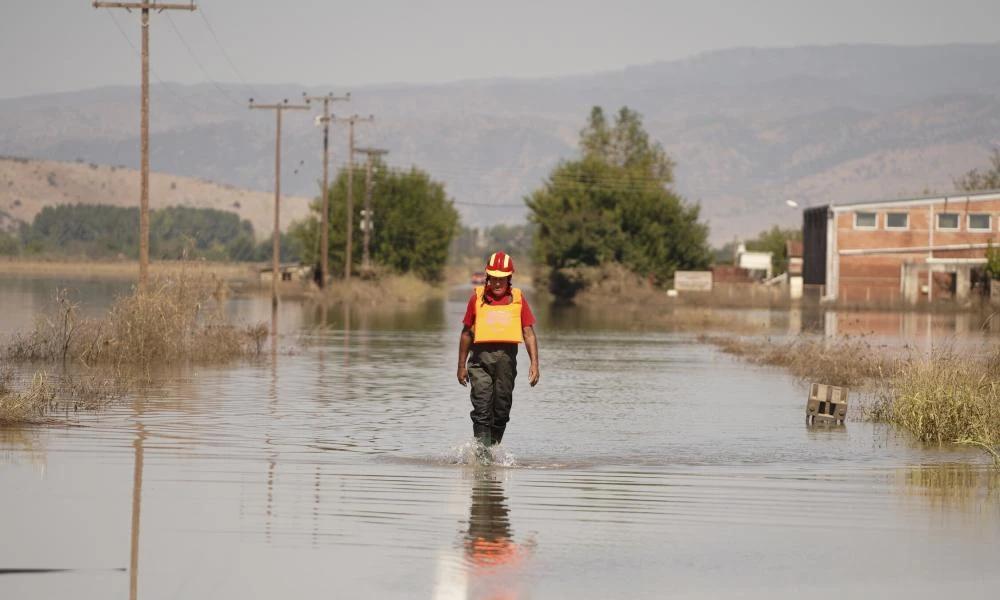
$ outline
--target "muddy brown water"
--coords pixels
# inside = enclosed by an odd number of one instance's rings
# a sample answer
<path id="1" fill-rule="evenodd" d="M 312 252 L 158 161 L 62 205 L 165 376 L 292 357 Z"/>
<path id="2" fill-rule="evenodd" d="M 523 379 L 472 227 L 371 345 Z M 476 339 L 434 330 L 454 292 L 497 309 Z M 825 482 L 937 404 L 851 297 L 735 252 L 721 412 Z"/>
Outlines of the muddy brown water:
<path id="1" fill-rule="evenodd" d="M 1000 478 L 978 450 L 920 446 L 894 431 L 854 420 L 841 427 L 807 427 L 804 420 L 805 387 L 780 370 L 750 366 L 697 341 L 695 332 L 646 332 L 597 318 L 579 319 L 538 306 L 542 377 L 536 389 L 524 385 L 525 355 L 508 434 L 493 466 L 477 466 L 471 456 L 468 391 L 455 382 L 456 343 L 464 304 L 459 296 L 407 314 L 381 314 L 283 301 L 277 316 L 281 333 L 275 357 L 223 367 L 192 367 L 168 373 L 126 403 L 96 415 L 70 415 L 67 426 L 0 429 L 0 598 L 36 599 L 179 598 L 688 598 L 993 597 L 1000 582 Z M 731 311 L 731 318 L 757 320 L 776 334 L 860 327 L 900 344 L 954 339 L 991 340 L 994 334 L 951 315 L 797 315 L 782 311 Z M 0 279 L 0 332 L 22 330 L 50 303 L 55 281 Z M 74 283 L 82 302 L 97 313 L 127 284 Z M 228 305 L 234 318 L 250 323 L 270 319 L 269 299 L 238 298 Z"/>

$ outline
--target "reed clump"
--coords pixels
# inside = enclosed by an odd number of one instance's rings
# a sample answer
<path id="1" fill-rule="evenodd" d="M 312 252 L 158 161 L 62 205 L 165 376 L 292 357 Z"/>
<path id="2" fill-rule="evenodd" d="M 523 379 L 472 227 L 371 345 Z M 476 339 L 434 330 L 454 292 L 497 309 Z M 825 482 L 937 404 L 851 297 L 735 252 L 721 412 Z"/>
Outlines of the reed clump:
<path id="1" fill-rule="evenodd" d="M 207 363 L 222 362 L 245 356 L 260 355 L 268 328 L 259 324 L 247 327 L 238 327 L 226 321 L 217 281 L 182 275 L 157 279 L 146 287 L 116 300 L 106 315 L 100 318 L 83 318 L 65 290 L 60 290 L 56 297 L 56 312 L 39 316 L 32 331 L 16 335 L 6 349 L 6 359 L 16 361 L 52 361 L 75 362 L 90 366 L 96 365 L 152 367 L 189 362 Z"/>
<path id="2" fill-rule="evenodd" d="M 18 391 L 13 383 L 14 377 L 13 371 L 5 367 L 0 373 L 0 426 L 30 422 L 43 417 L 55 398 L 55 389 L 48 379 L 44 371 L 37 372 L 28 386 Z"/>
<path id="3" fill-rule="evenodd" d="M 975 355 L 950 348 L 940 349 L 926 355 L 918 355 L 906 350 L 900 352 L 886 346 L 877 346 L 862 337 L 847 337 L 834 340 L 798 338 L 784 341 L 767 338 L 738 338 L 701 336 L 701 340 L 750 362 L 788 368 L 798 379 L 867 390 L 870 399 L 862 406 L 862 417 L 866 420 L 889 423 L 902 428 L 922 442 L 971 445 L 986 450 L 1000 466 L 1000 347 Z"/>
<path id="4" fill-rule="evenodd" d="M 890 380 L 879 386 L 875 401 L 865 415 L 870 419 L 894 424 L 908 431 L 922 442 L 966 444 L 978 447 L 989 453 L 1000 465 L 1000 363 L 1000 352 L 995 351 L 986 356 L 971 357 L 951 351 L 935 352 L 924 359 L 900 363 Z"/>
<path id="5" fill-rule="evenodd" d="M 348 281 L 332 279 L 327 287 L 318 293 L 312 292 L 313 296 L 328 304 L 347 304 L 355 306 L 382 307 L 389 307 L 393 310 L 405 309 L 420 305 L 422 301 L 430 298 L 443 297 L 444 293 L 443 288 L 434 286 L 412 274 L 396 274 L 381 268 L 377 268 L 363 277 L 355 277 Z"/>
<path id="6" fill-rule="evenodd" d="M 30 382 L 18 389 L 13 368 L 6 364 L 0 371 L 0 426 L 5 426 L 41 422 L 58 413 L 75 413 L 79 411 L 97 411 L 123 398 L 128 392 L 134 379 L 126 373 L 91 372 L 78 374 L 63 371 L 63 375 L 53 376 L 43 369 L 34 372 Z"/>
<path id="7" fill-rule="evenodd" d="M 848 337 L 833 340 L 823 339 L 802 339 L 780 340 L 752 338 L 702 337 L 704 341 L 711 342 L 727 353 L 739 356 L 753 363 L 787 368 L 800 380 L 817 381 L 836 386 L 854 387 L 872 378 L 881 376 L 892 369 L 893 359 L 882 347 L 876 346 L 864 338 Z"/>

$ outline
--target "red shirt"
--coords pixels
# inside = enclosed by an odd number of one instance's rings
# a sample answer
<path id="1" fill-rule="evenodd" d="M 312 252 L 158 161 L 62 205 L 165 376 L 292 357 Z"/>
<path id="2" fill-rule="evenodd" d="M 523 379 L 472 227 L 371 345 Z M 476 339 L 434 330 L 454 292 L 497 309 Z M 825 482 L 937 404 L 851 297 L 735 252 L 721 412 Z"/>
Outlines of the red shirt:
<path id="1" fill-rule="evenodd" d="M 476 305 L 478 298 L 474 290 L 467 304 L 467 309 L 463 320 L 463 324 L 468 327 L 472 327 L 475 321 Z M 522 294 L 522 305 L 520 317 L 522 328 L 526 327 L 533 326 L 536 320 L 523 293 Z M 488 291 L 484 291 L 484 301 L 489 304 L 499 304 L 504 305 L 512 303 L 513 297 L 509 288 L 507 294 L 498 299 L 493 297 Z"/>

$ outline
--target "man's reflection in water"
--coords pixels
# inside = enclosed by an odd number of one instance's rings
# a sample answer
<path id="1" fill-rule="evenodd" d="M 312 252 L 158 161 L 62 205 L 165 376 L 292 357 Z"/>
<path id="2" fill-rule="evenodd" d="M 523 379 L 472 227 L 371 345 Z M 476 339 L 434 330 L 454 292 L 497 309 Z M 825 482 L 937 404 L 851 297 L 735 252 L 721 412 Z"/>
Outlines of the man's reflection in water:
<path id="1" fill-rule="evenodd" d="M 521 568 L 530 550 L 531 544 L 519 544 L 514 539 L 507 500 L 500 474 L 491 468 L 476 471 L 472 492 L 468 526 L 464 541 L 464 550 L 469 577 L 469 598 L 512 599 L 520 597 Z"/>

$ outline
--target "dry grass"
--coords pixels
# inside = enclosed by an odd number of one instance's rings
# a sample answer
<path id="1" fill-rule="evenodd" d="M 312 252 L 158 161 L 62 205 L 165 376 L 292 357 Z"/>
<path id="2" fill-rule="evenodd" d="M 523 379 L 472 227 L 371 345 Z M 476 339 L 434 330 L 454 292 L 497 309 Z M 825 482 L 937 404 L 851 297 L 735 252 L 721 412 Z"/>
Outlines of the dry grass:
<path id="1" fill-rule="evenodd" d="M 52 205 L 55 197 L 65 204 L 92 203 L 98 197 L 103 204 L 130 207 L 135 205 L 140 174 L 138 170 L 106 165 L 92 165 L 67 162 L 0 158 L 0 204 L 11 216 L 29 223 L 46 206 Z M 250 221 L 259 239 L 268 239 L 273 227 L 274 195 L 269 191 L 241 189 L 197 179 L 153 171 L 150 175 L 150 209 L 156 210 L 170 206 L 189 206 L 195 208 L 209 208 L 233 212 Z M 309 215 L 310 198 L 284 195 L 282 199 L 280 228 L 287 232 L 288 225 Z M 47 180 L 51 173 L 54 185 Z"/>
<path id="2" fill-rule="evenodd" d="M 925 357 L 898 353 L 887 347 L 874 345 L 863 338 L 773 340 L 702 336 L 701 340 L 715 345 L 724 351 L 754 363 L 788 368 L 798 379 L 854 388 L 869 388 L 872 399 L 862 409 L 865 420 L 890 423 L 905 429 L 921 442 L 971 445 L 987 451 L 1000 466 L 1000 348 L 979 357 L 970 357 L 969 351 L 939 350 Z"/>
<path id="3" fill-rule="evenodd" d="M 880 377 L 892 371 L 896 360 L 890 356 L 885 347 L 872 345 L 869 341 L 859 337 L 847 337 L 834 340 L 820 339 L 794 339 L 783 341 L 755 338 L 741 338 L 702 336 L 700 340 L 712 343 L 727 353 L 739 356 L 753 363 L 787 368 L 798 378 L 805 381 L 815 381 L 837 386 L 855 387 L 873 378 Z"/>
<path id="4" fill-rule="evenodd" d="M 135 379 L 128 372 L 100 370 L 76 374 L 63 369 L 61 375 L 53 376 L 44 369 L 34 372 L 30 382 L 18 388 L 15 384 L 14 370 L 8 364 L 0 369 L 0 425 L 13 425 L 48 421 L 57 413 L 75 413 L 79 411 L 97 411 L 125 397 Z"/>
<path id="5" fill-rule="evenodd" d="M 974 358 L 949 351 L 936 353 L 924 359 L 900 363 L 892 378 L 878 388 L 875 402 L 867 413 L 870 419 L 895 424 L 910 432 L 920 441 L 936 443 L 952 443 L 976 446 L 987 452 L 1000 464 L 1000 364 L 1000 351 L 986 357 Z"/>
<path id="6" fill-rule="evenodd" d="M 30 422 L 42 418 L 55 399 L 55 388 L 49 381 L 45 371 L 37 372 L 28 386 L 22 390 L 15 389 L 13 382 L 13 372 L 8 368 L 4 368 L 0 373 L 0 426 Z"/>
<path id="7" fill-rule="evenodd" d="M 338 279 L 332 280 L 325 290 L 317 292 L 313 295 L 326 304 L 348 304 L 356 306 L 384 307 L 396 310 L 422 305 L 424 300 L 444 296 L 445 290 L 440 286 L 434 286 L 411 274 L 401 275 L 386 273 L 378 273 L 368 278 L 352 278 L 349 283 Z"/>
<path id="8" fill-rule="evenodd" d="M 84 365 L 104 365 L 120 368 L 135 366 L 146 368 L 189 362 L 204 363 L 222 362 L 245 356 L 259 354 L 267 335 L 267 327 L 261 324 L 241 328 L 228 323 L 222 311 L 223 289 L 217 279 L 198 278 L 183 275 L 179 277 L 159 278 L 150 283 L 144 291 L 119 298 L 103 318 L 87 319 L 78 317 L 77 306 L 64 291 L 57 292 L 57 313 L 39 316 L 32 331 L 16 335 L 6 350 L 7 359 L 18 361 L 55 361 L 80 363 Z"/>
<path id="9" fill-rule="evenodd" d="M 3 257 L 0 261 L 0 273 L 15 275 L 19 277 L 45 277 L 117 279 L 135 279 L 139 273 L 138 263 L 133 260 L 99 261 L 91 260 L 54 260 L 30 259 Z M 180 276 L 213 277 L 227 281 L 253 280 L 258 278 L 256 264 L 176 260 L 178 261 L 152 261 L 148 267 L 151 277 L 176 277 Z"/>

